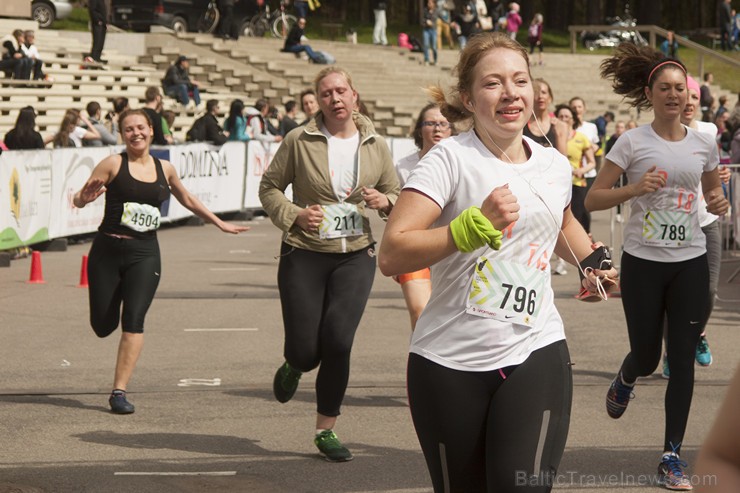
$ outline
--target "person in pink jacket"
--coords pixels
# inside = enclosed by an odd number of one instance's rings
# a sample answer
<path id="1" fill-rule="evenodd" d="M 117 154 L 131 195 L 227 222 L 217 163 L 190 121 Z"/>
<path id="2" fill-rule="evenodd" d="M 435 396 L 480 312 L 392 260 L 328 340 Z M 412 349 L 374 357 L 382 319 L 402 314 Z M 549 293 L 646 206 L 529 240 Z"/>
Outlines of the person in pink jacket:
<path id="1" fill-rule="evenodd" d="M 516 36 L 519 29 L 523 22 L 521 17 L 519 14 L 520 7 L 518 3 L 514 2 L 509 4 L 509 12 L 507 15 L 506 29 L 507 33 L 511 39 L 516 40 Z"/>

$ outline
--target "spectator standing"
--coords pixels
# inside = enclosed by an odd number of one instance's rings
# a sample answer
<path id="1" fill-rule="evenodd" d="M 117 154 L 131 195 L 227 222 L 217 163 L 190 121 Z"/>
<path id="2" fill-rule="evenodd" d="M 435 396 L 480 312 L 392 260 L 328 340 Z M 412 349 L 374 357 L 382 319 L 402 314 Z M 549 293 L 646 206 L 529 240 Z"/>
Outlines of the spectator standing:
<path id="1" fill-rule="evenodd" d="M 588 137 L 592 144 L 594 155 L 600 160 L 600 142 L 598 128 L 594 123 L 585 120 L 586 104 L 584 100 L 580 97 L 576 96 L 569 100 L 569 105 L 573 112 L 574 116 L 580 123 L 576 130 Z M 586 179 L 588 188 L 592 184 L 597 174 L 596 169 L 592 169 L 584 175 Z M 585 161 L 583 164 L 586 165 Z M 584 160 L 586 159 L 584 155 Z"/>
<path id="2" fill-rule="evenodd" d="M 95 102 L 91 102 L 86 105 L 86 110 L 88 114 L 88 120 L 99 134 L 101 138 L 95 139 L 83 140 L 84 146 L 96 147 L 113 145 L 117 144 L 117 137 L 108 131 L 105 125 L 100 121 L 101 117 L 101 107 L 99 103 Z"/>
<path id="3" fill-rule="evenodd" d="M 722 0 L 718 5 L 718 17 L 720 34 L 721 48 L 724 51 L 729 51 L 733 49 L 732 40 L 732 35 L 733 29 L 732 25 L 734 20 L 732 13 L 731 0 Z"/>
<path id="4" fill-rule="evenodd" d="M 614 121 L 615 117 L 614 113 L 610 111 L 606 111 L 604 114 L 594 119 L 592 123 L 596 124 L 598 139 L 599 137 L 599 148 L 606 142 L 607 128 L 608 124 Z"/>
<path id="5" fill-rule="evenodd" d="M 512 40 L 516 40 L 516 37 L 519 29 L 523 22 L 523 21 L 519 13 L 520 9 L 519 3 L 514 2 L 509 3 L 509 11 L 506 17 L 507 21 L 506 27 L 506 31 L 509 36 Z"/>
<path id="6" fill-rule="evenodd" d="M 214 99 L 209 99 L 206 103 L 206 113 L 195 121 L 193 125 L 194 128 L 199 128 L 203 139 L 196 139 L 214 143 L 217 145 L 222 145 L 227 141 L 227 137 L 224 133 L 222 128 L 218 123 L 217 115 L 220 109 L 218 100 Z"/>
<path id="7" fill-rule="evenodd" d="M 713 121 L 713 109 L 715 100 L 710 86 L 713 82 L 713 74 L 710 72 L 706 72 L 703 77 L 703 82 L 700 88 L 700 103 L 702 114 L 702 121 L 709 122 Z"/>
<path id="8" fill-rule="evenodd" d="M 224 131 L 228 133 L 228 141 L 240 141 L 245 142 L 251 140 L 251 138 L 246 130 L 247 126 L 246 119 L 244 115 L 244 111 L 245 107 L 244 102 L 240 99 L 235 99 L 231 104 L 229 114 L 224 123 Z"/>
<path id="9" fill-rule="evenodd" d="M 296 54 L 297 55 L 304 51 L 309 59 L 315 63 L 319 62 L 319 58 L 310 45 L 303 44 L 302 39 L 304 35 L 306 24 L 306 19 L 301 16 L 291 28 L 285 40 L 284 46 L 282 51 Z"/>
<path id="10" fill-rule="evenodd" d="M 436 23 L 437 45 L 437 50 L 441 52 L 443 43 L 442 40 L 443 36 L 448 42 L 450 48 L 454 48 L 454 44 L 451 31 L 452 13 L 452 8 L 454 8 L 454 3 L 451 7 L 449 0 L 437 0 L 437 19 Z"/>
<path id="11" fill-rule="evenodd" d="M 21 80 L 26 80 L 30 79 L 33 63 L 31 59 L 25 56 L 22 49 L 24 42 L 24 34 L 22 30 L 16 28 L 11 35 L 7 35 L 2 38 L 2 45 L 3 51 L 0 63 L 0 70 L 4 71 L 8 73 L 12 73 L 13 78 Z"/>
<path id="12" fill-rule="evenodd" d="M 302 91 L 300 95 L 301 108 L 305 116 L 305 120 L 299 124 L 302 126 L 306 124 L 319 110 L 319 107 L 315 91 L 312 89 L 307 89 Z"/>
<path id="13" fill-rule="evenodd" d="M 281 142 L 283 138 L 279 135 L 274 135 L 269 132 L 266 120 L 270 110 L 270 104 L 264 99 L 260 99 L 255 102 L 254 107 L 250 107 L 246 109 L 248 131 L 251 135 L 253 139 L 264 143 Z"/>
<path id="14" fill-rule="evenodd" d="M 159 88 L 155 86 L 149 86 L 145 92 L 145 105 L 143 109 L 147 114 L 150 120 L 152 126 L 153 136 L 152 145 L 167 145 L 168 143 L 164 135 L 161 116 L 162 96 Z"/>
<path id="15" fill-rule="evenodd" d="M 471 3 L 466 3 L 463 7 L 462 12 L 456 15 L 451 26 L 456 30 L 457 36 L 457 40 L 460 50 L 463 50 L 471 36 L 478 32 L 480 29 L 480 23 Z"/>
<path id="16" fill-rule="evenodd" d="M 497 31 L 501 31 L 505 30 L 506 22 L 506 8 L 504 3 L 500 0 L 492 0 L 490 3 L 490 8 L 487 8 L 487 14 L 485 13 L 482 15 L 489 15 L 492 20 L 493 28 Z"/>
<path id="17" fill-rule="evenodd" d="M 538 61 L 539 66 L 543 64 L 543 45 L 542 41 L 543 27 L 543 17 L 541 13 L 536 13 L 533 18 L 528 29 L 528 41 L 530 49 L 530 55 L 534 55 L 535 48 L 539 48 Z"/>
<path id="18" fill-rule="evenodd" d="M 83 141 L 100 139 L 100 135 L 90 121 L 82 113 L 75 109 L 67 109 L 63 118 L 59 130 L 51 139 L 55 148 L 76 147 L 83 147 Z"/>
<path id="19" fill-rule="evenodd" d="M 387 24 L 386 16 L 387 2 L 383 0 L 373 0 L 373 10 L 375 22 L 373 32 L 373 44 L 386 46 L 388 44 L 386 32 Z"/>
<path id="20" fill-rule="evenodd" d="M 294 0 L 294 8 L 296 13 L 296 17 L 301 18 L 307 18 L 309 10 L 308 0 Z"/>
<path id="21" fill-rule="evenodd" d="M 733 48 L 736 50 L 740 50 L 740 14 L 733 8 L 732 15 L 733 22 L 732 25 L 732 34 Z"/>
<path id="22" fill-rule="evenodd" d="M 679 46 L 675 38 L 675 33 L 672 31 L 668 31 L 667 35 L 665 40 L 661 43 L 660 48 L 663 54 L 667 57 L 675 59 L 679 59 L 678 54 L 678 50 Z"/>
<path id="23" fill-rule="evenodd" d="M 34 108 L 30 106 L 26 106 L 20 110 L 14 127 L 5 135 L 4 142 L 9 150 L 42 149 L 45 147 L 44 141 L 41 135 L 35 130 L 35 120 L 36 114 Z"/>
<path id="24" fill-rule="evenodd" d="M 606 143 L 605 149 L 605 153 L 608 154 L 611 149 L 616 142 L 616 141 L 626 130 L 626 125 L 624 121 L 620 120 L 615 123 L 615 127 L 614 132 L 609 138 Z"/>
<path id="25" fill-rule="evenodd" d="M 40 57 L 38 50 L 35 44 L 35 32 L 32 30 L 26 30 L 24 33 L 24 42 L 21 46 L 24 55 L 32 61 L 32 76 L 34 80 L 41 80 L 54 81 L 51 77 L 46 76 L 43 72 L 43 66 L 44 64 Z"/>
<path id="26" fill-rule="evenodd" d="M 173 97 L 183 105 L 187 107 L 190 102 L 190 96 L 191 92 L 196 109 L 201 104 L 201 100 L 199 90 L 200 85 L 197 81 L 190 79 L 189 72 L 190 61 L 185 55 L 181 55 L 176 60 L 167 70 L 163 82 L 163 88 L 166 95 Z"/>
<path id="27" fill-rule="evenodd" d="M 220 13 L 220 19 L 218 31 L 219 35 L 222 39 L 238 39 L 238 33 L 236 29 L 234 29 L 234 6 L 235 0 L 218 0 L 218 6 Z"/>
<path id="28" fill-rule="evenodd" d="M 285 103 L 285 113 L 280 120 L 280 123 L 278 128 L 278 132 L 280 136 L 285 137 L 290 131 L 299 126 L 295 120 L 297 111 L 297 104 L 295 100 L 291 100 Z"/>
<path id="29" fill-rule="evenodd" d="M 422 29 L 424 56 L 424 64 L 427 65 L 431 64 L 436 65 L 438 57 L 437 46 L 437 33 L 436 26 L 438 13 L 435 0 L 427 0 L 427 3 L 423 13 Z M 433 61 L 430 61 L 430 52 L 433 52 Z"/>
<path id="30" fill-rule="evenodd" d="M 102 53 L 104 46 L 107 29 L 107 23 L 108 15 L 107 11 L 106 0 L 88 0 L 88 10 L 91 28 L 92 38 L 92 45 L 90 54 L 83 59 L 86 62 L 107 63 L 107 61 L 102 59 Z"/>

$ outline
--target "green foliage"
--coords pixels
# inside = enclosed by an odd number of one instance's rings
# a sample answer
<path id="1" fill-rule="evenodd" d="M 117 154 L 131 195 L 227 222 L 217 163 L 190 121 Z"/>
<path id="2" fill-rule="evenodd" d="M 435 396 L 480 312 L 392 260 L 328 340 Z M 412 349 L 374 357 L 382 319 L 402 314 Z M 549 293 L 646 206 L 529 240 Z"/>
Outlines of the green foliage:
<path id="1" fill-rule="evenodd" d="M 89 31 L 89 17 L 87 8 L 78 7 L 74 7 L 69 17 L 62 20 L 57 20 L 52 23 L 51 29 L 78 31 Z"/>

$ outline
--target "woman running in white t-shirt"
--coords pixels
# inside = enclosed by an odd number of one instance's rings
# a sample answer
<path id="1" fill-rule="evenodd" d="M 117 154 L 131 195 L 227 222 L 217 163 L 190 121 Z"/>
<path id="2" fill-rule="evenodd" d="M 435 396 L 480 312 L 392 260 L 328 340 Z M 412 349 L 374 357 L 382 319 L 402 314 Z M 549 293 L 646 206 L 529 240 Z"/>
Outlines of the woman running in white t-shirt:
<path id="1" fill-rule="evenodd" d="M 408 369 L 408 393 L 413 421 L 436 492 L 507 491 L 550 491 L 565 446 L 571 409 L 572 375 L 562 321 L 554 305 L 550 277 L 550 259 L 554 252 L 567 259 L 598 256 L 603 249 L 592 250 L 590 239 L 570 212 L 571 169 L 567 159 L 554 148 L 544 148 L 521 134 L 532 113 L 534 94 L 526 50 L 501 33 L 484 33 L 472 38 L 461 53 L 456 69 L 458 80 L 449 102 L 441 88 L 433 88 L 430 93 L 450 123 L 473 123 L 468 132 L 442 140 L 421 159 L 408 180 L 389 219 L 380 249 L 379 264 L 384 275 L 395 275 L 432 265 L 432 294 L 412 336 Z M 583 285 L 596 292 L 598 276 L 616 276 L 615 269 L 601 271 L 588 269 Z"/>
<path id="2" fill-rule="evenodd" d="M 667 58 L 650 48 L 624 43 L 617 48 L 614 55 L 602 63 L 601 76 L 612 80 L 615 92 L 631 100 L 631 105 L 640 109 L 654 109 L 653 123 L 626 132 L 616 141 L 586 199 L 586 206 L 591 210 L 603 210 L 631 200 L 631 214 L 624 232 L 624 252 L 621 263 L 621 290 L 631 349 L 606 395 L 607 414 L 616 419 L 623 414 L 630 400 L 637 378 L 652 374 L 660 361 L 663 318 L 666 313 L 668 322 L 667 349 L 671 375 L 666 391 L 665 406 L 666 424 L 662 458 L 658 467 L 659 479 L 669 489 L 691 489 L 690 479 L 683 469 L 687 464 L 678 458 L 688 418 L 693 391 L 695 350 L 708 308 L 709 276 L 706 253 L 706 238 L 700 227 L 697 211 L 700 206 L 698 192 L 701 183 L 708 211 L 721 216 L 728 210 L 728 203 L 723 194 L 717 169 L 719 158 L 715 140 L 711 136 L 688 129 L 681 123 L 681 114 L 687 102 L 687 79 L 685 66 L 679 61 Z M 627 174 L 629 186 L 612 188 L 623 172 Z"/>
<path id="3" fill-rule="evenodd" d="M 424 155 L 441 140 L 452 135 L 453 127 L 442 114 L 435 103 L 430 103 L 422 109 L 416 121 L 412 135 L 415 143 L 419 150 L 400 159 L 395 165 L 401 187 L 405 184 L 415 166 Z M 416 323 L 431 296 L 431 288 L 430 269 L 426 267 L 419 270 L 394 276 L 395 280 L 400 283 L 411 321 L 411 330 L 415 328 Z"/>

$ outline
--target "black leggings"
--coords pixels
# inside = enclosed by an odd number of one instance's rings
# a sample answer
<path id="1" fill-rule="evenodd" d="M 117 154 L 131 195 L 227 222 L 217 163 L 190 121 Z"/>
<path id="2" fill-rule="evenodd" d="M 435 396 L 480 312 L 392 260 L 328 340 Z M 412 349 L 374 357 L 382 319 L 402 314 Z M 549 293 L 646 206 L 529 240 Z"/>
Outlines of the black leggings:
<path id="1" fill-rule="evenodd" d="M 666 417 L 664 451 L 679 450 L 686 428 L 693 393 L 695 351 L 708 309 L 709 274 L 706 255 L 682 262 L 657 262 L 638 258 L 624 252 L 621 263 L 621 293 L 630 342 L 630 352 L 624 360 L 621 369 L 624 379 L 633 383 L 638 377 L 651 375 L 660 363 L 663 321 L 664 314 L 667 314 L 667 350 L 670 375 L 665 396 L 665 413 Z"/>
<path id="2" fill-rule="evenodd" d="M 322 253 L 299 249 L 283 243 L 278 271 L 278 280 L 285 334 L 284 355 L 286 361 L 293 367 L 305 373 L 321 365 L 316 380 L 317 412 L 325 416 L 338 416 L 349 379 L 350 357 L 354 336 L 364 311 L 374 280 L 376 262 L 375 257 L 370 255 L 372 247 L 349 253 Z"/>
<path id="3" fill-rule="evenodd" d="M 99 337 L 105 337 L 111 334 L 118 326 L 121 319 L 123 332 L 143 333 L 145 317 L 156 292 L 160 278 L 161 266 L 159 246 L 156 237 L 151 239 L 123 239 L 109 236 L 98 232 L 92 245 L 88 260 L 88 270 L 90 318 L 92 328 Z M 123 303 L 123 312 L 121 317 L 121 307 Z"/>
<path id="4" fill-rule="evenodd" d="M 562 340 L 533 352 L 523 364 L 486 372 L 472 372 L 449 369 L 416 354 L 410 354 L 408 364 L 408 392 L 413 422 L 426 459 L 435 492 L 489 492 L 506 493 L 550 491 L 564 450 L 569 426 L 572 397 L 572 377 L 569 354 L 566 342 Z"/>
<path id="5" fill-rule="evenodd" d="M 591 216 L 589 211 L 585 208 L 585 198 L 588 191 L 588 186 L 580 186 L 572 185 L 572 192 L 571 209 L 574 216 L 579 222 L 587 233 L 590 233 Z"/>

